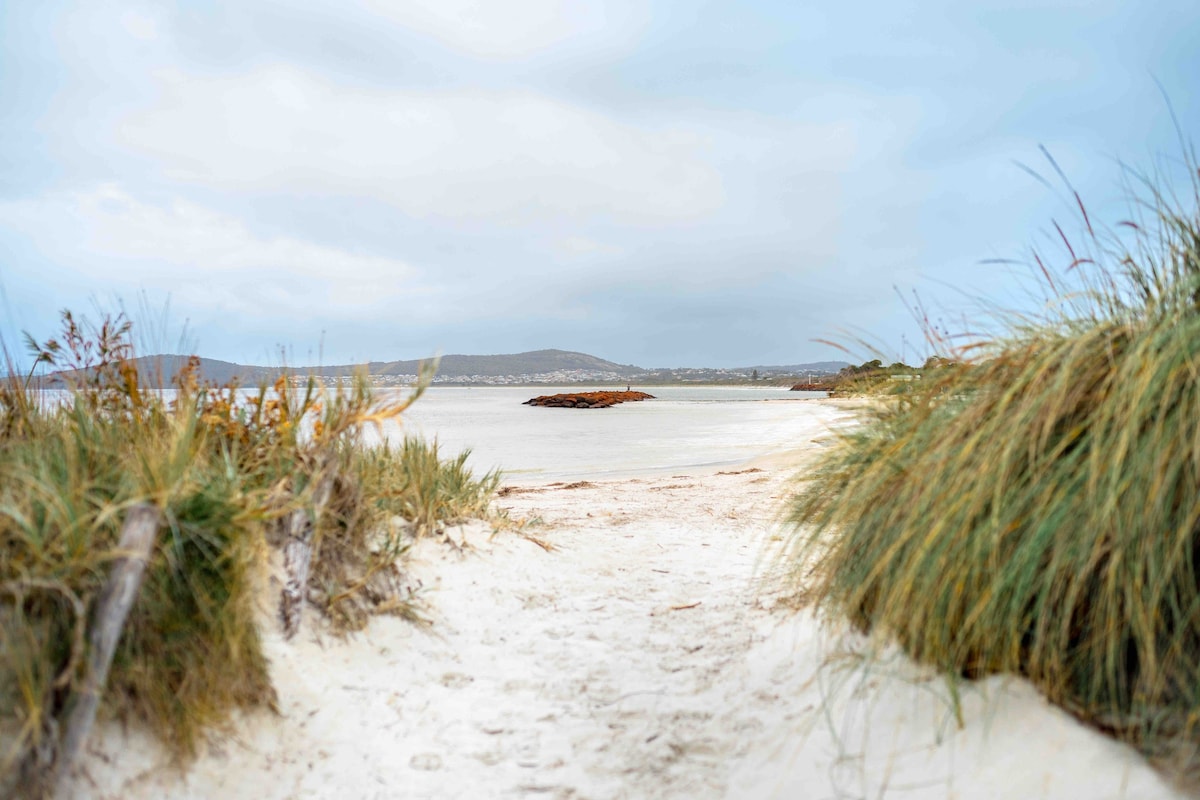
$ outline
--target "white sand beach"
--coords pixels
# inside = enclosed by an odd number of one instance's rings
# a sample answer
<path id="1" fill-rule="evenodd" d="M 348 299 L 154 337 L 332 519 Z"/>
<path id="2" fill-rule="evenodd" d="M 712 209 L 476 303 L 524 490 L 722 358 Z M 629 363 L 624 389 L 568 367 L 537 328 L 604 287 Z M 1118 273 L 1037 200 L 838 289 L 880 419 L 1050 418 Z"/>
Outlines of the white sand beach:
<path id="1" fill-rule="evenodd" d="M 1015 678 L 993 678 L 962 688 L 960 728 L 944 682 L 898 655 L 873 663 L 857 658 L 858 638 L 817 622 L 809 613 L 779 608 L 760 587 L 764 550 L 779 543 L 775 516 L 797 470 L 797 458 L 777 457 L 742 466 L 612 480 L 511 486 L 497 502 L 553 551 L 515 534 L 472 525 L 455 532 L 467 542 L 462 552 L 439 540 L 418 543 L 410 580 L 420 587 L 434 624 L 426 630 L 395 618 L 380 618 L 349 641 L 322 634 L 313 614 L 295 643 L 272 636 L 268 645 L 282 713 L 244 715 L 230 737 L 216 737 L 185 773 L 172 769 L 158 745 L 143 734 L 109 725 L 96 736 L 67 795 L 82 798 L 704 798 L 1162 798 L 1181 796 L 1134 751 L 1084 727 Z"/>

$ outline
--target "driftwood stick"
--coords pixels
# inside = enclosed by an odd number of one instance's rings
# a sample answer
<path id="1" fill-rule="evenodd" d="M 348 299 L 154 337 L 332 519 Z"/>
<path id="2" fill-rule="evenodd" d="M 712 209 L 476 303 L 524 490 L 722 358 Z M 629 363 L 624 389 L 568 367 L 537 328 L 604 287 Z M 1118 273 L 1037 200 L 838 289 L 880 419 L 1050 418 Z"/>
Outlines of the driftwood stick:
<path id="1" fill-rule="evenodd" d="M 286 578 L 281 594 L 280 612 L 285 638 L 290 639 L 299 631 L 306 594 L 314 541 L 315 525 L 332 493 L 333 483 L 333 473 L 331 469 L 325 468 L 320 470 L 316 478 L 310 507 L 296 509 L 287 517 L 284 550 L 284 562 Z"/>
<path id="2" fill-rule="evenodd" d="M 139 592 L 146 564 L 155 542 L 160 520 L 160 511 L 150 504 L 139 504 L 130 509 L 123 526 L 118 546 L 120 554 L 113 564 L 111 572 L 97 599 L 89 632 L 89 648 L 87 670 L 82 686 L 68 702 L 61 744 L 55 761 L 54 778 L 56 782 L 67 774 L 83 746 L 94 723 L 100 697 L 106 684 L 113 656 L 128 614 Z"/>

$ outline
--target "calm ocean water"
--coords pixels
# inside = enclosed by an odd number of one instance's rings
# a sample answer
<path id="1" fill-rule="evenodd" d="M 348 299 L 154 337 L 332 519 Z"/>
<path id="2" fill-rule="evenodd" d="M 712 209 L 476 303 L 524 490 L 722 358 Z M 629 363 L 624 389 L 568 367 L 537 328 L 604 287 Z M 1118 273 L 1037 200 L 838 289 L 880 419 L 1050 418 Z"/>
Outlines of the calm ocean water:
<path id="1" fill-rule="evenodd" d="M 470 464 L 477 470 L 501 468 L 510 482 L 613 477 L 707 465 L 734 465 L 759 456 L 805 447 L 846 414 L 842 410 L 799 399 L 822 395 L 756 387 L 653 387 L 646 389 L 658 399 L 595 410 L 540 408 L 521 405 L 532 396 L 581 389 L 577 387 L 480 387 L 472 388 L 432 388 L 404 415 L 403 424 L 384 431 L 393 442 L 406 433 L 437 439 L 445 456 L 471 448 Z"/>
<path id="2" fill-rule="evenodd" d="M 522 405 L 524 401 L 536 395 L 585 390 L 578 387 L 437 387 L 429 389 L 398 423 L 386 426 L 381 435 L 396 442 L 407 434 L 438 440 L 443 456 L 452 456 L 467 448 L 473 451 L 468 463 L 477 471 L 500 468 L 511 483 L 636 475 L 699 466 L 736 465 L 757 457 L 812 446 L 812 440 L 851 419 L 844 409 L 801 400 L 824 394 L 756 387 L 648 387 L 656 399 L 596 410 L 541 408 Z M 43 392 L 43 402 L 54 404 L 67 397 L 62 391 Z M 377 390 L 379 397 L 407 394 L 404 390 Z M 381 436 L 369 427 L 365 432 L 368 444 Z"/>

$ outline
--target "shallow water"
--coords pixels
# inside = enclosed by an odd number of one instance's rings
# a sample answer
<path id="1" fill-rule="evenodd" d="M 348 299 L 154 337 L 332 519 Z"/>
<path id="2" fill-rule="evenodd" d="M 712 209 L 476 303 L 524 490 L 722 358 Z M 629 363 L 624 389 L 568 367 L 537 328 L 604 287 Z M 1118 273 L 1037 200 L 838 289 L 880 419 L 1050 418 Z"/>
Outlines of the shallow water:
<path id="1" fill-rule="evenodd" d="M 405 433 L 438 439 L 443 455 L 453 455 L 467 447 L 473 451 L 469 462 L 475 470 L 502 468 L 507 480 L 516 482 L 628 475 L 706 465 L 734 465 L 756 457 L 809 446 L 840 413 L 824 405 L 801 400 L 822 395 L 759 387 L 652 387 L 647 390 L 658 399 L 622 404 L 608 409 L 584 410 L 523 406 L 524 401 L 536 395 L 582 390 L 577 387 L 512 387 L 432 388 L 406 413 L 402 424 L 384 430 L 392 442 Z"/>

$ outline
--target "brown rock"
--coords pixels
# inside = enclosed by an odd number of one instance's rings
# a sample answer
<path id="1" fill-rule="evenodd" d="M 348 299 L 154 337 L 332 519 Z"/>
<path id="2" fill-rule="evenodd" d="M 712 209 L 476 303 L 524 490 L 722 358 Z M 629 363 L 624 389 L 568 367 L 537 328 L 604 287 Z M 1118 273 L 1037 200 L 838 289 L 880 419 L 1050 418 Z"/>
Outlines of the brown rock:
<path id="1" fill-rule="evenodd" d="M 536 397 L 529 400 L 523 404 L 546 407 L 587 408 L 607 408 L 620 403 L 654 399 L 652 395 L 643 392 L 633 391 L 598 391 L 592 392 L 568 393 Z"/>

